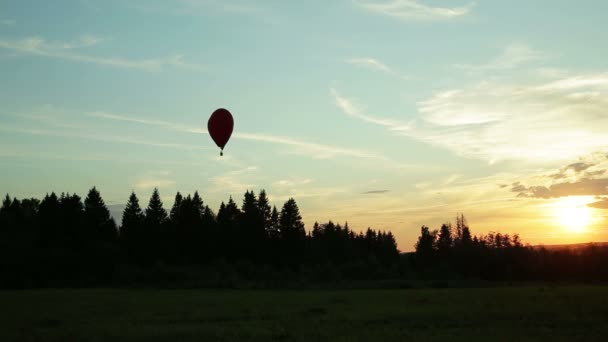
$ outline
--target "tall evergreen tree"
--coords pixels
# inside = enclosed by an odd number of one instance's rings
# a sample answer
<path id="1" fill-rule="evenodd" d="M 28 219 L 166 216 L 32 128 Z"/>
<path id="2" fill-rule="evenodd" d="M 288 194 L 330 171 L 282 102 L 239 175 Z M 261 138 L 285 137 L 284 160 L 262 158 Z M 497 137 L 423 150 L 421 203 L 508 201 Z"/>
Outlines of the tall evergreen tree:
<path id="1" fill-rule="evenodd" d="M 227 257 L 236 257 L 239 252 L 238 247 L 238 230 L 240 211 L 231 196 L 227 204 L 221 203 L 217 218 L 218 234 L 220 238 L 220 243 L 223 248 L 220 252 L 220 255 Z"/>
<path id="2" fill-rule="evenodd" d="M 291 197 L 284 205 L 281 211 L 279 220 L 280 234 L 283 239 L 290 240 L 303 240 L 306 234 L 305 231 L 305 227 L 296 201 Z"/>
<path id="3" fill-rule="evenodd" d="M 272 239 L 280 238 L 278 237 L 280 236 L 279 229 L 279 220 L 280 216 L 276 206 L 273 206 L 273 207 L 270 218 L 270 223 L 268 227 L 267 236 Z"/>
<path id="4" fill-rule="evenodd" d="M 143 258 L 142 254 L 144 233 L 145 216 L 139 204 L 139 200 L 133 191 L 130 196 L 123 212 L 120 230 L 121 244 L 125 251 L 130 262 L 131 261 L 141 262 Z"/>
<path id="5" fill-rule="evenodd" d="M 120 233 L 126 237 L 133 233 L 137 234 L 143 227 L 145 217 L 143 212 L 139 204 L 139 200 L 133 191 L 130 196 L 126 206 L 123 212 Z"/>
<path id="6" fill-rule="evenodd" d="M 429 227 L 425 226 L 421 226 L 421 233 L 415 246 L 417 261 L 423 266 L 427 266 L 433 262 L 435 258 L 435 251 L 437 231 L 430 231 Z"/>
<path id="7" fill-rule="evenodd" d="M 445 223 L 441 226 L 437 240 L 437 248 L 440 254 L 444 255 L 448 253 L 449 250 L 453 247 L 452 228 L 450 223 Z"/>
<path id="8" fill-rule="evenodd" d="M 98 190 L 94 186 L 89 192 L 84 202 L 85 209 L 84 214 L 85 225 L 92 230 L 93 236 L 107 242 L 115 241 L 117 238 L 117 229 L 116 224 L 104 202 Z"/>
<path id="9" fill-rule="evenodd" d="M 148 206 L 145 210 L 145 229 L 141 240 L 142 246 L 142 259 L 139 261 L 146 263 L 157 261 L 160 258 L 159 251 L 165 251 L 167 242 L 163 240 L 163 231 L 168 218 L 167 212 L 163 207 L 163 203 L 160 197 L 159 190 L 155 188 L 149 202 Z"/>
<path id="10" fill-rule="evenodd" d="M 167 212 L 163 207 L 163 203 L 160 197 L 159 190 L 155 188 L 149 202 L 148 206 L 145 211 L 145 217 L 146 225 L 153 226 L 160 226 L 167 221 Z"/>
<path id="11" fill-rule="evenodd" d="M 262 221 L 264 229 L 268 235 L 272 222 L 271 223 L 272 216 L 272 209 L 269 203 L 268 197 L 266 192 L 263 188 L 259 193 L 258 200 L 258 210 L 261 216 Z"/>
<path id="12" fill-rule="evenodd" d="M 175 224 L 179 221 L 180 212 L 180 208 L 183 200 L 183 197 L 179 191 L 176 194 L 175 198 L 174 203 L 170 212 L 170 219 L 174 225 Z"/>

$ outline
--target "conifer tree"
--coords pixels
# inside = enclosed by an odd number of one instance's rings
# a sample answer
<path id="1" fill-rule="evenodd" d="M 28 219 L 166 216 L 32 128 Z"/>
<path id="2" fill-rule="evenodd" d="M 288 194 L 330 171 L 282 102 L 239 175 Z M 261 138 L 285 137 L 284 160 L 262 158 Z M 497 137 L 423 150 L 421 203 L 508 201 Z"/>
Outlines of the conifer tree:
<path id="1" fill-rule="evenodd" d="M 279 229 L 279 219 L 280 215 L 275 205 L 273 207 L 270 218 L 270 223 L 268 227 L 267 236 L 272 239 L 280 238 L 278 237 L 280 236 Z"/>
<path id="2" fill-rule="evenodd" d="M 272 213 L 272 209 L 269 203 L 269 201 L 265 190 L 262 189 L 258 197 L 258 210 L 260 214 L 264 229 L 267 233 L 269 231 L 271 224 Z"/>
<path id="3" fill-rule="evenodd" d="M 89 192 L 84 202 L 85 209 L 84 212 L 85 225 L 92 230 L 93 238 L 99 237 L 103 241 L 115 241 L 117 237 L 117 229 L 116 224 L 104 202 L 98 190 L 94 186 Z"/>
<path id="4" fill-rule="evenodd" d="M 155 188 L 149 202 L 148 206 L 145 211 L 145 217 L 146 225 L 159 226 L 163 224 L 167 219 L 167 212 L 163 207 L 163 203 L 160 197 L 159 190 Z"/>
<path id="5" fill-rule="evenodd" d="M 122 215 L 121 234 L 127 236 L 132 233 L 137 234 L 142 228 L 144 221 L 145 217 L 143 212 L 139 204 L 139 200 L 134 192 L 132 192 L 125 208 Z"/>
<path id="6" fill-rule="evenodd" d="M 305 229 L 299 209 L 296 202 L 293 198 L 290 198 L 284 205 L 281 211 L 279 222 L 280 234 L 283 239 L 292 240 L 302 240 L 305 236 Z"/>
<path id="7" fill-rule="evenodd" d="M 180 207 L 182 203 L 183 197 L 179 191 L 176 194 L 175 198 L 174 203 L 170 212 L 170 219 L 174 225 L 179 221 L 180 211 Z"/>

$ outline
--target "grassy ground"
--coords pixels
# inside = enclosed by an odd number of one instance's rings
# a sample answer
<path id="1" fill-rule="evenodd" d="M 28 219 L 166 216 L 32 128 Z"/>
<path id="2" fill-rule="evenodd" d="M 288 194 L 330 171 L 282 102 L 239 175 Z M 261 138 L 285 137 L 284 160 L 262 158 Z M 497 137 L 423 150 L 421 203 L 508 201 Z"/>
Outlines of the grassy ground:
<path id="1" fill-rule="evenodd" d="M 357 290 L 343 291 L 152 290 L 99 289 L 10 291 L 0 292 L 0 341 L 293 341 L 375 341 L 445 340 L 522 341 L 544 340 L 557 341 L 590 340 L 605 341 L 608 336 L 608 287 L 572 287 L 530 287 L 470 289 Z"/>

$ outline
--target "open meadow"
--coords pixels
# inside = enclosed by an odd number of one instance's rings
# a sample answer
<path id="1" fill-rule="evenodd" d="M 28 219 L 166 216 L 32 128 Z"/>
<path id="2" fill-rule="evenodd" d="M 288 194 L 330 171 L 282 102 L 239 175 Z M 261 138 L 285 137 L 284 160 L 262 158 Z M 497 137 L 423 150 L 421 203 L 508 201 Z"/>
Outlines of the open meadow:
<path id="1" fill-rule="evenodd" d="M 328 340 L 334 341 L 457 340 L 527 341 L 542 340 L 562 341 L 585 340 L 605 340 L 608 332 L 608 287 L 592 286 L 530 286 L 494 288 L 313 291 L 221 290 L 88 289 L 0 291 L 0 341 L 305 341 Z"/>

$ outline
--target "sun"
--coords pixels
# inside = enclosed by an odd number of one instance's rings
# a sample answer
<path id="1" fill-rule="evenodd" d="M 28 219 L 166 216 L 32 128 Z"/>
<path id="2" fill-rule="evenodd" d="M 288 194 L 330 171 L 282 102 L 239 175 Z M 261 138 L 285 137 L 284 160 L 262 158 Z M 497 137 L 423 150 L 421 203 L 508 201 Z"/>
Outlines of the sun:
<path id="1" fill-rule="evenodd" d="M 586 231 L 589 226 L 593 223 L 594 219 L 593 210 L 587 206 L 588 199 L 579 197 L 567 197 L 557 202 L 554 210 L 554 214 L 557 221 L 563 228 L 573 233 L 582 233 Z"/>

